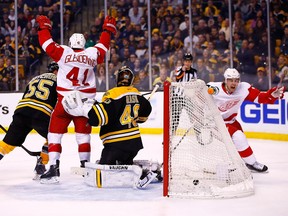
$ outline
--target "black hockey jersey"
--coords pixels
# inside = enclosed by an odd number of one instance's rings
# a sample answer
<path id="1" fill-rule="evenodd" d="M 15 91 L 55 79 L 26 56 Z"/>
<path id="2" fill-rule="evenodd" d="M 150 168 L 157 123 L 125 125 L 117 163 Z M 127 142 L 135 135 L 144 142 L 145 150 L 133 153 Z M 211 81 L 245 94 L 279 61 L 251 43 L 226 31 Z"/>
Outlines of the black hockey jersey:
<path id="1" fill-rule="evenodd" d="M 51 113 L 55 106 L 57 99 L 56 84 L 57 76 L 52 73 L 45 73 L 40 75 L 33 78 L 27 85 L 24 93 L 22 98 L 19 102 L 16 108 L 15 113 L 21 112 L 21 115 L 29 116 L 40 119 L 44 119 L 50 118 Z"/>
<path id="2" fill-rule="evenodd" d="M 197 70 L 191 67 L 190 68 L 190 69 L 185 71 L 185 73 L 182 69 L 182 66 L 176 69 L 176 82 L 188 82 L 192 80 L 193 79 L 197 79 Z"/>
<path id="3" fill-rule="evenodd" d="M 146 121 L 151 112 L 152 108 L 150 102 L 135 88 L 131 86 L 123 86 L 121 87 L 116 87 L 109 90 L 104 94 L 101 103 L 96 103 L 93 107 L 88 114 L 89 116 L 89 124 L 93 126 L 101 126 L 100 133 L 100 137 L 103 142 L 103 144 L 116 146 L 120 149 L 124 150 L 141 149 L 143 148 L 142 142 L 138 125 L 138 123 L 142 123 Z"/>

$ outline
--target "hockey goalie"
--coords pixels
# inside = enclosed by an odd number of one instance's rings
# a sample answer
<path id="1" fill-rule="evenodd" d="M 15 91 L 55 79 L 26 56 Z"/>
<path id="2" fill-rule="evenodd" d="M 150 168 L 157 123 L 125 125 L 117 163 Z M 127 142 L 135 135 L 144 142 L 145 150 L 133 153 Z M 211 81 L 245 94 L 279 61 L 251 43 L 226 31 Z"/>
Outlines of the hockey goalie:
<path id="1" fill-rule="evenodd" d="M 124 187 L 130 185 L 140 188 L 144 188 L 152 181 L 156 178 L 158 170 L 148 169 L 143 170 L 140 166 L 134 164 L 134 159 L 143 146 L 138 124 L 143 123 L 148 119 L 152 109 L 150 102 L 135 88 L 132 85 L 134 78 L 134 74 L 129 67 L 123 66 L 116 72 L 116 87 L 109 90 L 103 95 L 102 102 L 98 102 L 90 99 L 86 99 L 82 97 L 80 92 L 76 91 L 70 93 L 63 98 L 62 103 L 65 110 L 70 114 L 74 116 L 84 116 L 88 118 L 88 123 L 92 126 L 101 126 L 99 135 L 104 147 L 101 154 L 99 164 L 85 163 L 85 172 L 84 174 L 85 180 L 88 185 L 100 187 L 119 186 Z M 126 182 L 120 182 L 123 178 Z"/>

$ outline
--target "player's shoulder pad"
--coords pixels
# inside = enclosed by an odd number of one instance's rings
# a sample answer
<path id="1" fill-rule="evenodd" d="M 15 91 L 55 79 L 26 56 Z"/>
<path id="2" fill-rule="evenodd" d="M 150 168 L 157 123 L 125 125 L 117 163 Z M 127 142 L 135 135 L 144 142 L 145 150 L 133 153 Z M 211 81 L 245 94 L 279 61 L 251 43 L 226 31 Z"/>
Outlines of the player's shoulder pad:
<path id="1" fill-rule="evenodd" d="M 102 98 L 102 102 L 108 99 L 109 98 L 115 100 L 119 99 L 127 95 L 128 94 L 135 94 L 141 96 L 141 94 L 138 90 L 138 89 L 132 86 L 122 86 L 120 87 L 115 87 L 111 89 L 104 93 L 103 97 Z"/>
<path id="2" fill-rule="evenodd" d="M 241 82 L 238 84 L 242 87 L 246 88 L 250 88 L 251 86 L 252 85 L 246 82 Z"/>
<path id="3" fill-rule="evenodd" d="M 33 80 L 40 79 L 49 79 L 55 81 L 57 80 L 57 75 L 56 75 L 53 73 L 46 73 L 39 75 L 33 78 L 31 81 Z"/>

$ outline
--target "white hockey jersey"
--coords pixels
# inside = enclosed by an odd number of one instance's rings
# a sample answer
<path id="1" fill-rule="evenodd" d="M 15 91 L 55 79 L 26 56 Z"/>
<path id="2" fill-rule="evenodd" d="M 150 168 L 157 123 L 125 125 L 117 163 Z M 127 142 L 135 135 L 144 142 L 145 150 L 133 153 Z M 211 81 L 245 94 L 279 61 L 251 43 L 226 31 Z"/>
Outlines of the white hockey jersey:
<path id="1" fill-rule="evenodd" d="M 215 103 L 221 113 L 223 119 L 224 119 L 225 123 L 233 123 L 235 120 L 238 113 L 240 107 L 244 100 L 249 100 L 249 101 L 258 103 L 258 97 L 260 93 L 259 89 L 254 88 L 248 83 L 244 82 L 240 82 L 238 86 L 235 91 L 231 94 L 230 94 L 226 91 L 224 83 L 220 82 L 210 82 L 206 84 L 209 86 L 214 86 L 219 88 L 219 93 L 215 95 L 212 95 Z"/>
<path id="2" fill-rule="evenodd" d="M 52 59 L 58 63 L 59 67 L 57 78 L 57 91 L 60 95 L 64 96 L 68 91 L 77 90 L 81 92 L 83 97 L 94 98 L 96 93 L 96 79 L 94 71 L 94 67 L 98 64 L 104 61 L 105 54 L 109 48 L 110 42 L 110 34 L 106 32 L 102 32 L 99 42 L 95 46 L 82 50 L 74 50 L 69 47 L 64 45 L 60 45 L 54 42 L 49 31 L 45 29 L 38 31 L 39 41 L 43 49 Z"/>

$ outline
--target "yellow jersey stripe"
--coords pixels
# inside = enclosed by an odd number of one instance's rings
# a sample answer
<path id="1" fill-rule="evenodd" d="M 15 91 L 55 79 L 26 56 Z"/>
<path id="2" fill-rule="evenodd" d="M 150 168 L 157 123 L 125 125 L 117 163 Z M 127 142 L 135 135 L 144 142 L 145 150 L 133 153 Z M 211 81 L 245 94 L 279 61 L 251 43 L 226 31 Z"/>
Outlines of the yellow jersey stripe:
<path id="1" fill-rule="evenodd" d="M 140 138 L 140 133 L 138 134 L 136 134 L 132 136 L 121 137 L 119 138 L 111 139 L 103 141 L 103 144 L 117 142 L 122 141 L 129 140 L 137 138 Z"/>
<path id="2" fill-rule="evenodd" d="M 53 107 L 50 105 L 46 103 L 39 101 L 38 101 L 34 99 L 23 99 L 18 102 L 20 103 L 24 102 L 22 103 L 29 102 L 33 102 L 37 104 L 40 104 L 45 106 L 51 110 L 53 110 Z"/>
<path id="3" fill-rule="evenodd" d="M 107 133 L 101 136 L 100 138 L 103 139 L 109 136 L 120 134 L 131 133 L 129 132 L 139 131 L 139 128 L 137 127 L 133 128 L 127 129 L 117 131 L 113 131 L 109 133 Z"/>
<path id="4" fill-rule="evenodd" d="M 105 121 L 104 123 L 105 125 L 108 124 L 108 119 L 109 121 L 108 115 L 105 109 L 104 108 L 103 104 L 101 104 L 99 105 L 103 113 Z"/>
<path id="5" fill-rule="evenodd" d="M 99 119 L 99 126 L 101 126 L 103 122 L 102 123 L 102 119 L 97 107 L 98 106 L 93 106 L 93 109 L 96 114 L 98 119 Z"/>
<path id="6" fill-rule="evenodd" d="M 35 105 L 28 104 L 24 104 L 22 105 L 18 105 L 16 108 L 16 109 L 25 107 L 29 107 L 40 111 L 48 115 L 49 117 L 51 114 L 51 112 L 47 111 L 45 108 L 39 107 Z"/>

